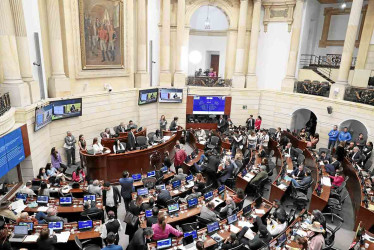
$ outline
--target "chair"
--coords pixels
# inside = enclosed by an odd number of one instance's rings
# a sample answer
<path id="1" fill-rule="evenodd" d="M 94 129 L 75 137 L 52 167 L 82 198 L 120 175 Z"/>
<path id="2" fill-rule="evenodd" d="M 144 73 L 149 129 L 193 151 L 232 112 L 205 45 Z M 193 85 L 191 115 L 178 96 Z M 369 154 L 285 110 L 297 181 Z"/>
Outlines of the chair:
<path id="1" fill-rule="evenodd" d="M 215 136 L 212 136 L 210 142 L 207 146 L 209 149 L 215 149 L 218 145 L 219 141 L 219 137 Z"/>
<path id="2" fill-rule="evenodd" d="M 236 178 L 228 178 L 225 182 L 224 184 L 230 188 L 230 189 L 234 189 L 235 188 Z"/>
<path id="3" fill-rule="evenodd" d="M 202 194 L 203 192 L 203 194 L 208 192 L 208 190 L 209 192 L 211 188 L 212 190 L 213 183 L 203 189 Z"/>
<path id="4" fill-rule="evenodd" d="M 201 216 L 196 216 L 197 220 L 198 226 L 199 229 L 207 227 L 207 224 L 211 223 L 211 221 L 205 219 L 200 217 Z"/>
<path id="5" fill-rule="evenodd" d="M 148 178 L 143 178 L 142 180 L 144 187 L 149 188 L 147 189 L 152 189 L 154 188 L 157 181 L 155 177 L 146 177 Z"/>
<path id="6" fill-rule="evenodd" d="M 296 210 L 292 208 L 289 213 L 287 217 L 288 225 L 289 225 L 293 222 L 294 218 L 295 220 Z"/>
<path id="7" fill-rule="evenodd" d="M 197 230 L 198 226 L 198 222 L 192 222 L 194 223 L 189 223 L 183 224 L 179 227 L 181 227 L 183 232 L 189 232 L 195 230 Z"/>
<path id="8" fill-rule="evenodd" d="M 371 167 L 372 165 L 372 161 L 371 160 L 367 160 L 365 164 L 363 165 L 363 169 L 364 171 L 368 171 Z"/>
<path id="9" fill-rule="evenodd" d="M 113 129 L 116 135 L 117 131 L 116 133 L 118 126 L 114 126 Z"/>
<path id="10" fill-rule="evenodd" d="M 269 189 L 265 188 L 265 184 L 267 183 L 269 178 L 266 178 L 262 180 L 261 181 L 256 187 L 256 191 L 255 191 L 257 195 L 263 196 L 263 192 L 264 190 L 269 191 Z"/>
<path id="11" fill-rule="evenodd" d="M 238 250 L 245 249 L 244 245 L 242 242 L 241 244 L 235 247 L 228 249 L 229 250 Z"/>
<path id="12" fill-rule="evenodd" d="M 340 197 L 340 199 L 333 198 L 329 198 L 327 206 L 327 209 L 332 213 L 338 215 L 338 212 L 342 211 L 342 207 L 346 199 L 349 195 L 348 192 L 344 198 Z M 332 217 L 332 223 L 334 218 L 335 217 Z"/>
<path id="13" fill-rule="evenodd" d="M 148 132 L 148 136 L 147 134 L 149 144 L 152 144 L 154 142 L 154 138 L 155 132 L 150 132 L 149 134 Z"/>
<path id="14" fill-rule="evenodd" d="M 138 147 L 140 147 L 140 149 L 144 149 L 147 148 L 147 138 L 144 136 L 138 136 L 136 139 Z"/>
<path id="15" fill-rule="evenodd" d="M 77 246 L 80 250 L 101 250 L 101 247 L 97 245 L 93 244 L 85 244 L 92 240 L 88 240 L 81 242 L 77 236 L 76 234 L 75 236 L 75 242 Z"/>
<path id="16" fill-rule="evenodd" d="M 245 199 L 246 201 L 247 196 L 247 194 L 242 200 L 242 202 L 241 200 L 238 204 L 237 202 L 237 207 L 239 211 L 242 210 L 244 203 Z"/>
<path id="17" fill-rule="evenodd" d="M 104 221 L 104 216 L 103 211 L 97 211 L 99 212 L 87 214 L 82 216 L 82 215 L 81 213 L 82 220 L 94 220 L 92 221 L 99 220 Z"/>
<path id="18" fill-rule="evenodd" d="M 269 168 L 268 175 L 270 178 L 273 174 L 274 170 L 276 167 L 276 165 L 273 161 L 269 160 L 268 164 L 269 162 Z"/>
<path id="19" fill-rule="evenodd" d="M 331 213 L 325 213 L 323 214 L 326 219 L 330 216 L 331 216 L 331 220 L 333 221 L 334 219 L 338 221 L 338 222 L 337 226 L 334 222 L 335 228 L 333 229 L 329 226 L 325 226 L 328 228 L 326 228 L 325 247 L 324 246 L 323 250 L 331 249 L 331 248 L 334 244 L 335 236 L 336 232 L 340 229 L 344 221 L 341 217 L 335 214 Z"/>
<path id="20" fill-rule="evenodd" d="M 319 148 L 318 154 L 320 155 L 322 152 L 326 152 L 326 155 L 330 155 L 331 153 L 329 149 L 327 148 Z"/>
<path id="21" fill-rule="evenodd" d="M 331 189 L 330 192 L 330 198 L 340 199 L 341 197 L 341 195 L 344 190 L 346 186 L 346 181 L 344 181 L 339 187 L 335 189 Z"/>
<path id="22" fill-rule="evenodd" d="M 301 165 L 305 160 L 305 156 L 303 154 L 299 154 L 297 160 L 298 165 Z"/>
<path id="23" fill-rule="evenodd" d="M 307 204 L 309 200 L 307 196 L 307 193 L 309 189 L 312 185 L 314 181 L 312 179 L 312 181 L 309 185 L 300 187 L 294 187 L 292 184 L 291 189 L 291 198 L 293 199 L 293 203 L 291 205 L 287 205 L 287 207 L 292 206 L 296 206 L 297 209 L 301 210 L 306 207 Z"/>
<path id="24" fill-rule="evenodd" d="M 271 161 L 269 160 L 273 157 L 274 153 L 274 150 L 271 150 L 268 157 L 269 159 L 267 160 Z"/>
<path id="25" fill-rule="evenodd" d="M 303 150 L 302 150 L 299 148 L 295 148 L 295 152 L 296 151 L 298 155 L 303 154 Z"/>

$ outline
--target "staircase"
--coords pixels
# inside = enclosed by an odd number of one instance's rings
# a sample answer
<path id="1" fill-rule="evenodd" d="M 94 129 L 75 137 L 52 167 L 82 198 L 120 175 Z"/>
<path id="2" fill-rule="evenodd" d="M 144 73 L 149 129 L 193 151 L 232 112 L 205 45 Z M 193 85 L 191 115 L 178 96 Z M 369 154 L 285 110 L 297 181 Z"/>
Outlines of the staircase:
<path id="1" fill-rule="evenodd" d="M 336 82 L 334 81 L 330 78 L 331 76 L 331 68 L 319 68 L 315 66 L 311 66 L 307 67 L 304 66 L 304 68 L 312 69 L 313 71 L 314 72 L 319 75 L 331 84 L 333 84 Z"/>

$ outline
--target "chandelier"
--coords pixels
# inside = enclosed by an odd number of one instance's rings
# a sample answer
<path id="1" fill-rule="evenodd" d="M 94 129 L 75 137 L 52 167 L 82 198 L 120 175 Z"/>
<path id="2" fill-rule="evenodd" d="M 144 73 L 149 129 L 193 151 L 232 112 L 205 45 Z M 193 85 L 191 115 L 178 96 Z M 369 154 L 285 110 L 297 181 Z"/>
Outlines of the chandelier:
<path id="1" fill-rule="evenodd" d="M 209 12 L 209 6 L 208 4 L 207 17 L 204 23 L 204 27 L 206 30 L 210 30 L 211 26 L 210 27 Z"/>

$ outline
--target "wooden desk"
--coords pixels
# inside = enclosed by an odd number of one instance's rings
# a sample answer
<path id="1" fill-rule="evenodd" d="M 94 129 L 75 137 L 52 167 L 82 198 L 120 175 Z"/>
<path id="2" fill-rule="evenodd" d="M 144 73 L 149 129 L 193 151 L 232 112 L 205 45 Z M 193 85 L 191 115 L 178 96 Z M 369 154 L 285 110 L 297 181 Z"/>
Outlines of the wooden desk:
<path id="1" fill-rule="evenodd" d="M 367 250 L 365 249 L 369 250 L 374 250 L 374 243 L 367 240 L 365 240 L 363 245 L 361 246 L 360 244 L 360 247 L 365 247 L 365 244 L 367 244 L 370 246 L 367 248 L 364 249 Z M 366 234 L 372 238 L 374 238 L 374 234 L 373 234 L 366 230 L 365 233 Z M 356 238 L 352 243 L 353 246 L 359 239 Z"/>
<path id="2" fill-rule="evenodd" d="M 255 176 L 258 172 L 259 170 L 258 165 L 261 164 L 261 159 L 258 155 L 258 153 L 256 153 L 255 158 L 255 166 L 253 166 L 251 170 L 251 171 L 246 174 L 251 176 L 249 182 L 248 179 L 245 177 L 243 177 L 241 172 L 237 175 L 236 182 L 235 188 L 240 188 L 243 190 L 245 190 L 248 184 Z"/>
<path id="3" fill-rule="evenodd" d="M 164 178 L 163 180 L 165 181 L 173 178 L 175 174 L 176 173 L 171 172 L 167 172 L 169 173 L 165 173 L 164 176 L 163 174 Z M 137 188 L 142 187 L 144 185 L 142 181 L 141 180 L 139 181 L 135 181 L 133 184 L 134 187 Z M 148 175 L 143 175 L 142 178 L 146 178 L 147 176 Z"/>
<path id="4" fill-rule="evenodd" d="M 306 148 L 307 142 L 299 139 L 294 136 L 290 133 L 286 131 L 284 131 L 283 130 L 282 135 L 287 137 L 287 139 L 288 137 L 293 146 L 294 147 L 298 148 L 304 151 Z"/>
<path id="5" fill-rule="evenodd" d="M 125 133 L 121 133 L 120 132 L 119 137 L 111 138 L 102 138 L 101 141 L 102 146 L 105 147 L 109 148 L 112 152 L 113 146 L 116 140 L 120 140 L 120 142 L 124 142 L 127 143 L 128 134 L 126 131 Z M 147 136 L 147 130 L 145 127 L 140 131 L 135 133 L 135 137 L 142 136 Z"/>
<path id="6" fill-rule="evenodd" d="M 183 172 L 186 174 L 191 173 L 189 172 L 191 167 L 196 163 L 200 161 L 201 157 L 204 153 L 204 151 L 203 150 L 199 150 L 199 152 L 197 156 L 193 159 L 191 160 L 187 163 L 184 162 L 182 166 Z"/>
<path id="7" fill-rule="evenodd" d="M 286 187 L 285 189 L 281 189 L 277 184 L 277 180 L 281 177 L 281 173 L 284 171 L 286 171 L 286 175 L 287 175 L 287 171 L 293 170 L 293 165 L 292 160 L 290 157 L 286 157 L 286 166 L 282 166 L 280 171 L 272 184 L 269 200 L 272 202 L 276 199 L 280 201 L 290 184 L 290 181 L 287 181 L 283 179 L 281 180 L 281 184 L 285 185 Z"/>
<path id="8" fill-rule="evenodd" d="M 163 143 L 146 149 L 140 150 L 130 151 L 125 153 L 119 154 L 110 154 L 90 155 L 83 151 L 80 152 L 82 156 L 87 163 L 87 175 L 92 179 L 100 179 L 106 181 L 114 182 L 123 176 L 122 174 L 125 170 L 132 174 L 140 173 L 154 170 L 150 165 L 150 156 L 156 152 L 163 156 L 165 151 L 171 152 L 176 144 L 176 140 L 180 139 L 182 132 L 180 129 L 177 133 L 173 134 L 169 140 Z"/>

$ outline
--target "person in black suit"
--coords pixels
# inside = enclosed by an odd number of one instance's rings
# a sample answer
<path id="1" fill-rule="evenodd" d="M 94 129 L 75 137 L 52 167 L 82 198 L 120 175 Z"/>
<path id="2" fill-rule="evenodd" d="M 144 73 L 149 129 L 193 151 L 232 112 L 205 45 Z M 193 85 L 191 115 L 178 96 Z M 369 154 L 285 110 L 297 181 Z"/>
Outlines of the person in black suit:
<path id="1" fill-rule="evenodd" d="M 284 151 L 284 152 L 286 156 L 287 157 L 291 157 L 292 160 L 297 160 L 298 154 L 296 150 L 292 147 L 292 143 L 288 142 L 290 143 L 287 143 L 287 145 Z"/>
<path id="2" fill-rule="evenodd" d="M 91 202 L 88 201 L 84 202 L 83 206 L 84 210 L 85 211 L 81 212 L 80 216 L 83 217 L 87 217 L 89 215 L 99 213 L 101 212 L 101 216 L 102 214 L 102 210 L 98 209 L 95 205 L 95 202 L 93 201 Z"/>
<path id="3" fill-rule="evenodd" d="M 331 164 L 325 164 L 325 168 L 326 172 L 333 176 L 335 176 L 336 171 L 340 168 L 340 163 L 337 159 L 335 155 L 334 157 L 333 155 Z"/>
<path id="4" fill-rule="evenodd" d="M 227 123 L 225 119 L 224 119 L 222 115 L 221 115 L 217 125 L 218 130 L 222 133 L 226 130 L 226 127 Z"/>
<path id="5" fill-rule="evenodd" d="M 150 241 L 153 236 L 153 229 L 149 227 L 148 227 L 144 229 L 143 228 L 139 228 L 135 233 L 128 246 L 127 250 L 146 250 L 148 249 L 147 245 L 147 241 Z"/>
<path id="6" fill-rule="evenodd" d="M 127 144 L 128 150 L 130 150 L 131 151 L 136 149 L 136 141 L 135 132 L 136 128 L 135 130 L 134 126 L 128 134 Z"/>
<path id="7" fill-rule="evenodd" d="M 174 118 L 170 125 L 169 130 L 172 131 L 177 131 L 178 127 L 178 117 L 174 117 Z"/>
<path id="8" fill-rule="evenodd" d="M 116 131 L 115 131 L 118 136 L 120 132 L 121 133 L 122 133 L 126 132 L 126 128 L 124 122 L 121 122 L 119 126 L 116 127 Z"/>
<path id="9" fill-rule="evenodd" d="M 362 160 L 362 156 L 360 151 L 358 147 L 356 147 L 358 146 L 354 147 L 353 152 L 351 159 L 352 163 L 359 164 L 360 164 Z"/>
<path id="10" fill-rule="evenodd" d="M 331 161 L 331 156 L 329 155 L 327 155 L 325 151 L 322 151 L 319 157 L 319 161 L 324 163 L 324 165 L 329 164 Z"/>
<path id="11" fill-rule="evenodd" d="M 53 246 L 56 244 L 57 244 L 57 239 L 56 235 L 53 234 L 50 238 L 49 233 L 49 232 L 48 228 L 43 228 L 40 233 L 39 237 L 37 240 L 37 245 L 39 250 L 52 250 L 57 249 Z"/>
<path id="12" fill-rule="evenodd" d="M 121 197 L 120 192 L 117 187 L 113 186 L 111 186 L 109 181 L 107 181 L 104 183 L 103 190 L 103 205 L 105 206 L 105 210 L 107 214 L 110 211 L 114 211 L 116 217 L 117 219 L 117 209 L 119 205 L 121 202 Z"/>
<path id="13" fill-rule="evenodd" d="M 155 206 L 155 207 L 152 208 L 152 215 L 151 217 L 147 217 L 146 219 L 147 223 L 147 227 L 152 227 L 153 224 L 157 224 L 158 222 L 158 220 L 159 208 Z"/>
<path id="14" fill-rule="evenodd" d="M 239 242 L 237 238 L 237 235 L 235 233 L 231 233 L 229 237 L 226 238 L 222 246 L 222 250 L 223 248 L 224 250 L 233 248 L 239 246 L 240 243 Z"/>
<path id="15" fill-rule="evenodd" d="M 253 115 L 249 115 L 251 116 L 248 118 L 246 122 L 247 126 L 247 129 L 250 130 L 254 130 L 255 120 L 253 117 Z"/>
<path id="16" fill-rule="evenodd" d="M 304 165 L 300 164 L 298 168 L 294 169 L 290 174 L 290 177 L 295 178 L 293 179 L 299 180 L 303 179 L 305 176 Z"/>
<path id="17" fill-rule="evenodd" d="M 143 200 L 142 196 L 137 196 L 136 200 L 131 200 L 130 204 L 129 202 L 129 207 L 128 211 L 132 213 L 133 215 L 138 216 L 139 216 L 142 211 L 144 211 L 143 206 L 142 207 Z"/>
<path id="18" fill-rule="evenodd" d="M 246 245 L 250 247 L 248 248 L 252 250 L 256 250 L 260 249 L 265 246 L 271 241 L 272 237 L 268 230 L 267 230 L 266 226 L 262 225 L 258 227 L 260 228 L 259 229 L 258 232 L 252 240 L 248 240 L 248 239 L 244 237 L 245 233 L 247 232 L 249 228 L 248 227 L 244 227 L 238 235 L 239 242 Z"/>
<path id="19" fill-rule="evenodd" d="M 166 207 L 166 202 L 172 198 L 169 191 L 167 190 L 161 190 L 161 187 L 156 187 L 156 193 L 158 194 L 157 197 L 157 203 L 159 206 L 163 206 Z"/>
<path id="20" fill-rule="evenodd" d="M 213 184 L 213 188 L 217 186 L 217 172 L 220 161 L 219 157 L 210 153 L 209 153 L 207 166 L 205 169 L 206 174 L 208 178 L 208 185 L 209 185 Z"/>
<path id="21" fill-rule="evenodd" d="M 226 159 L 225 166 L 223 170 L 221 171 L 221 175 L 218 179 L 218 184 L 221 185 L 225 183 L 227 179 L 231 178 L 233 174 L 233 171 L 234 167 L 232 163 L 231 163 L 229 159 Z"/>

